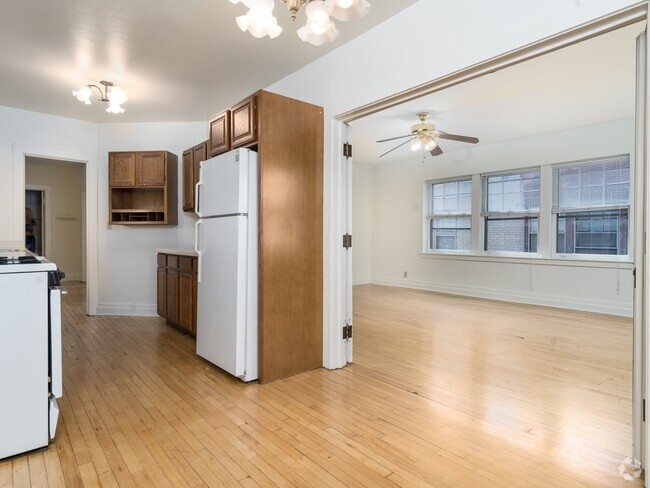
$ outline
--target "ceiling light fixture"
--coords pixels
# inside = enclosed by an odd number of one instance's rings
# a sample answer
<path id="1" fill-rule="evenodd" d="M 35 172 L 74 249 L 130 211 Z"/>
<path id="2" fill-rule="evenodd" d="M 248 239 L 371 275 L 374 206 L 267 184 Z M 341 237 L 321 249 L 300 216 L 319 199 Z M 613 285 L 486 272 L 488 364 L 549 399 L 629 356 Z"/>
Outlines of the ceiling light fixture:
<path id="1" fill-rule="evenodd" d="M 338 36 L 339 32 L 330 16 L 341 21 L 347 21 L 366 16 L 371 6 L 367 0 L 279 0 L 285 3 L 289 11 L 292 22 L 294 22 L 302 6 L 306 5 L 305 11 L 307 19 L 307 23 L 296 32 L 300 39 L 313 45 L 319 46 L 326 42 L 331 42 Z M 282 29 L 277 23 L 277 19 L 273 16 L 274 0 L 229 0 L 234 4 L 242 3 L 250 9 L 245 15 L 236 18 L 237 23 L 242 31 L 248 31 L 254 36 L 259 38 L 267 35 L 273 39 L 282 33 Z"/>
<path id="2" fill-rule="evenodd" d="M 120 106 L 128 100 L 126 93 L 119 87 L 108 81 L 103 80 L 98 82 L 103 86 L 103 88 L 94 84 L 82 85 L 79 90 L 73 90 L 72 93 L 77 99 L 87 105 L 91 104 L 90 98 L 93 92 L 92 88 L 98 89 L 100 96 L 99 101 L 103 102 L 108 105 L 106 112 L 114 114 L 120 114 L 126 111 Z"/>

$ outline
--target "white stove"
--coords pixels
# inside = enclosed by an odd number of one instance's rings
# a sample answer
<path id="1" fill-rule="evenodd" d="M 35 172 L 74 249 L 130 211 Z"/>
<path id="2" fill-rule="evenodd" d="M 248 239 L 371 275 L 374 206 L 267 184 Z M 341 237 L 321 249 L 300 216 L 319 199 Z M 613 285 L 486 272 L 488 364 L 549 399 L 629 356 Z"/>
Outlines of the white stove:
<path id="1" fill-rule="evenodd" d="M 0 249 L 0 399 L 0 459 L 46 447 L 55 433 L 59 410 L 55 399 L 62 397 L 61 302 L 60 274 L 56 265 L 25 250 Z"/>

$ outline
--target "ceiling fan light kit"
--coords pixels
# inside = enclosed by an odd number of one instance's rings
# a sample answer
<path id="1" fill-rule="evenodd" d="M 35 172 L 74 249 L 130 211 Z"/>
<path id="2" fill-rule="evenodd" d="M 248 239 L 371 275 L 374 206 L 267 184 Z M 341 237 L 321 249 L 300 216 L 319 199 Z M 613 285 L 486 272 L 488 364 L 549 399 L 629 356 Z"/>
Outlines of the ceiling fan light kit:
<path id="1" fill-rule="evenodd" d="M 367 0 L 279 0 L 286 5 L 293 23 L 294 22 L 302 6 L 306 5 L 305 11 L 307 19 L 307 23 L 296 31 L 301 40 L 316 46 L 335 40 L 339 33 L 334 22 L 329 17 L 342 21 L 347 21 L 362 17 L 369 12 L 371 5 Z M 236 21 L 241 30 L 250 32 L 254 36 L 259 38 L 267 35 L 271 38 L 275 38 L 282 32 L 282 28 L 277 24 L 277 20 L 273 14 L 275 0 L 229 0 L 234 4 L 243 3 L 249 10 L 245 15 L 237 17 Z"/>
<path id="2" fill-rule="evenodd" d="M 430 115 L 427 111 L 416 114 L 421 123 L 416 124 L 411 127 L 411 134 L 384 139 L 375 142 L 380 143 L 401 139 L 408 138 L 409 139 L 379 156 L 380 158 L 411 142 L 411 151 L 417 151 L 422 149 L 428 152 L 433 156 L 441 155 L 443 152 L 436 140 L 437 139 L 445 139 L 474 144 L 478 143 L 479 139 L 475 137 L 450 134 L 437 129 L 435 125 L 426 121 Z"/>
<path id="3" fill-rule="evenodd" d="M 120 87 L 109 81 L 102 80 L 98 82 L 103 86 L 103 88 L 94 84 L 83 85 L 77 90 L 73 90 L 72 93 L 78 101 L 82 102 L 87 105 L 91 104 L 90 98 L 93 92 L 93 88 L 97 89 L 101 97 L 97 100 L 104 103 L 107 105 L 106 112 L 114 114 L 120 114 L 125 112 L 125 109 L 120 106 L 128 100 L 126 93 Z"/>

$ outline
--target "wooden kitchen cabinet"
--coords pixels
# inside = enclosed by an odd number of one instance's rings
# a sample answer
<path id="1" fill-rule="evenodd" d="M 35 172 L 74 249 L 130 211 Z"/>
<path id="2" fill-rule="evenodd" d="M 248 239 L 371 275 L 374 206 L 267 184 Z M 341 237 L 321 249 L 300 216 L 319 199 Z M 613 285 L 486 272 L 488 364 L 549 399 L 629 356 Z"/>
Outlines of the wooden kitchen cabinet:
<path id="1" fill-rule="evenodd" d="M 158 314 L 166 319 L 168 324 L 194 337 L 196 336 L 197 291 L 198 287 L 197 280 L 198 258 L 194 256 L 159 253 L 157 258 L 158 268 L 158 301 L 157 306 Z"/>
<path id="2" fill-rule="evenodd" d="M 232 149 L 243 147 L 256 143 L 257 139 L 257 113 L 256 96 L 254 95 L 233 106 L 231 111 L 230 145 Z"/>
<path id="3" fill-rule="evenodd" d="M 165 317 L 167 316 L 167 272 L 166 267 L 158 267 L 157 272 L 157 311 L 158 315 Z"/>
<path id="4" fill-rule="evenodd" d="M 109 152 L 109 223 L 124 225 L 176 225 L 178 221 L 177 198 L 177 156 L 166 151 L 147 151 L 143 152 Z"/>
<path id="5" fill-rule="evenodd" d="M 135 186 L 135 168 L 136 154 L 132 152 L 127 153 L 109 153 L 109 187 L 126 187 Z"/>
<path id="6" fill-rule="evenodd" d="M 182 170 L 183 180 L 182 184 L 183 192 L 183 210 L 190 212 L 195 211 L 195 187 L 199 177 L 200 163 L 208 158 L 207 150 L 208 148 L 208 140 L 188 149 L 183 152 L 183 172 Z"/>
<path id="7" fill-rule="evenodd" d="M 210 119 L 209 126 L 208 153 L 210 157 L 213 157 L 231 150 L 230 110 L 225 110 Z"/>

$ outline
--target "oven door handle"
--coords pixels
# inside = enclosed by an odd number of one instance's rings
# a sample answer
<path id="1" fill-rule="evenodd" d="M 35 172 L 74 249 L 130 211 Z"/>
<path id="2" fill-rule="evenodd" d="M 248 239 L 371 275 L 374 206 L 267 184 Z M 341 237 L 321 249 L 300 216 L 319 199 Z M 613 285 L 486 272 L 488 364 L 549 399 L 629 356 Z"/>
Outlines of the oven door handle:
<path id="1" fill-rule="evenodd" d="M 62 396 L 62 351 L 61 328 L 61 297 L 62 291 L 59 286 L 51 286 L 49 290 L 50 318 L 50 382 L 51 392 L 54 397 L 59 398 Z"/>

